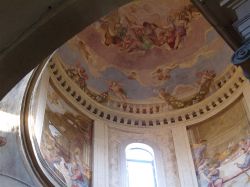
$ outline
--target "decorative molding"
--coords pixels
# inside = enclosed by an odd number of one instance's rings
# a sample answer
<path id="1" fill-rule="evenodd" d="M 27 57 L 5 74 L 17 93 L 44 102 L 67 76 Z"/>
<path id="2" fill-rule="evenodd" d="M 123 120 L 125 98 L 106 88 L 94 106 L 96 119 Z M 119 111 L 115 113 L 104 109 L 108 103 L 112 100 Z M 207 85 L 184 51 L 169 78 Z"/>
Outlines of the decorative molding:
<path id="1" fill-rule="evenodd" d="M 20 129 L 21 141 L 22 145 L 21 147 L 24 154 L 30 166 L 38 181 L 40 182 L 41 186 L 57 186 L 60 184 L 59 183 L 55 181 L 53 177 L 48 173 L 42 165 L 38 157 L 38 153 L 36 151 L 34 139 L 34 136 L 33 121 L 31 117 L 32 115 L 32 104 L 34 96 L 35 91 L 33 90 L 36 90 L 40 79 L 41 79 L 42 74 L 45 70 L 47 63 L 48 62 L 50 57 L 46 60 L 46 61 L 34 70 L 28 83 L 25 92 L 23 99 L 22 107 L 20 117 Z"/>
<path id="2" fill-rule="evenodd" d="M 248 40 L 237 50 L 236 51 L 232 57 L 232 63 L 237 66 L 240 66 L 243 70 L 244 74 L 246 77 L 246 78 L 250 79 L 250 40 Z M 249 15 L 250 17 L 250 14 Z"/>
<path id="3" fill-rule="evenodd" d="M 120 110 L 111 106 L 112 102 L 111 102 L 106 106 L 93 100 L 87 95 L 68 77 L 63 69 L 56 59 L 52 59 L 48 66 L 51 76 L 51 80 L 60 92 L 81 111 L 92 119 L 97 119 L 106 121 L 121 125 L 133 126 L 142 128 L 147 127 L 156 127 L 162 125 L 174 125 L 183 124 L 187 125 L 195 123 L 197 121 L 205 120 L 213 114 L 218 112 L 233 102 L 232 99 L 236 99 L 242 92 L 242 87 L 246 80 L 242 74 L 240 68 L 235 68 L 234 66 L 230 66 L 220 79 L 215 80 L 215 87 L 216 91 L 209 97 L 198 103 L 182 109 L 170 111 L 164 111 L 164 103 L 158 104 L 152 104 L 155 112 L 139 112 L 144 110 L 145 105 L 141 104 L 130 106 L 134 108 L 130 111 L 124 111 L 121 104 Z"/>

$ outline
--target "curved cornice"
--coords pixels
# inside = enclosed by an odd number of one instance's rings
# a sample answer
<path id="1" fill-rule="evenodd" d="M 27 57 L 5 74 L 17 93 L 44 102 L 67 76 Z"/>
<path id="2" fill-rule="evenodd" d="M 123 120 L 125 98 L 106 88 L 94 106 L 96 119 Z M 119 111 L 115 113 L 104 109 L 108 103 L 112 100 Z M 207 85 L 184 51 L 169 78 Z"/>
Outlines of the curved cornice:
<path id="1" fill-rule="evenodd" d="M 225 108 L 242 95 L 242 88 L 246 80 L 243 75 L 241 69 L 231 66 L 218 78 L 215 81 L 213 93 L 212 95 L 200 102 L 182 109 L 170 111 L 163 110 L 165 103 L 147 104 L 126 104 L 133 109 L 131 110 L 124 110 L 122 103 L 115 103 L 112 101 L 105 105 L 98 103 L 88 95 L 73 81 L 67 75 L 56 56 L 54 56 L 49 64 L 49 68 L 51 79 L 51 81 L 55 86 L 65 97 L 67 99 L 81 111 L 93 119 L 104 120 L 115 124 L 139 127 L 152 127 L 162 125 L 190 125 L 207 119 Z M 153 112 L 149 109 L 153 107 Z"/>

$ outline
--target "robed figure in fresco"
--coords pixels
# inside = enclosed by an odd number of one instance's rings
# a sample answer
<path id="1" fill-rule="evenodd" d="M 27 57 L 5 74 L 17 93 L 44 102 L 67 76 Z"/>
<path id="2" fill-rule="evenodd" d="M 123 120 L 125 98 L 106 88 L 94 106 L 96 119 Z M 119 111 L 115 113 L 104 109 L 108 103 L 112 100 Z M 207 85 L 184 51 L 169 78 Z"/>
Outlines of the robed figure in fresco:
<path id="1" fill-rule="evenodd" d="M 234 181 L 237 181 L 237 177 L 247 177 L 246 184 L 250 184 L 250 176 L 248 172 L 250 168 L 250 138 L 244 138 L 239 141 L 239 143 L 234 144 L 230 143 L 225 151 L 220 152 L 222 153 L 217 153 L 212 157 L 208 158 L 205 153 L 206 153 L 207 146 L 206 141 L 202 141 L 201 143 L 192 145 L 192 148 L 194 160 L 197 170 L 196 168 L 199 183 L 201 187 L 218 187 L 227 186 L 227 183 Z"/>

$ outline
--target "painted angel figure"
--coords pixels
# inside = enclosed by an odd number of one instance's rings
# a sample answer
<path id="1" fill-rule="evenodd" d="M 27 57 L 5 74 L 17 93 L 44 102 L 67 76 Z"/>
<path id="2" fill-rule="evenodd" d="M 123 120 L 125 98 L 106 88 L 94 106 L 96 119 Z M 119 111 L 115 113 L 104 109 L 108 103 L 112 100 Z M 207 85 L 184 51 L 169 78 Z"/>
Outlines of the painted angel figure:
<path id="1" fill-rule="evenodd" d="M 78 79 L 77 81 L 82 89 L 85 88 L 86 84 L 86 80 L 88 80 L 88 76 L 84 68 L 82 66 L 81 68 L 80 62 L 77 62 L 76 66 L 77 72 L 77 79 Z"/>
<path id="2" fill-rule="evenodd" d="M 200 88 L 199 89 L 199 94 L 202 99 L 199 100 L 205 99 L 204 98 L 207 93 L 209 93 L 210 87 L 211 86 L 214 79 L 216 75 L 217 74 L 213 71 L 205 70 L 204 71 L 197 73 L 197 77 L 199 78 L 198 84 Z"/>
<path id="3" fill-rule="evenodd" d="M 216 75 L 214 71 L 205 70 L 201 72 L 199 72 L 197 73 L 197 77 L 198 77 L 201 79 L 197 82 L 201 85 L 204 85 L 207 81 L 212 80 Z"/>
<path id="4" fill-rule="evenodd" d="M 124 89 L 123 88 L 118 82 L 114 81 L 108 81 L 108 90 L 111 92 L 117 97 L 122 100 L 126 100 L 127 99 L 127 95 Z"/>
<path id="5" fill-rule="evenodd" d="M 163 81 L 167 80 L 171 77 L 170 74 L 172 70 L 178 67 L 178 65 L 176 64 L 171 64 L 171 65 L 164 67 L 160 67 L 156 69 L 158 70 L 155 70 L 155 71 L 150 74 L 152 74 L 152 78 L 155 79 L 160 80 L 158 81 Z"/>

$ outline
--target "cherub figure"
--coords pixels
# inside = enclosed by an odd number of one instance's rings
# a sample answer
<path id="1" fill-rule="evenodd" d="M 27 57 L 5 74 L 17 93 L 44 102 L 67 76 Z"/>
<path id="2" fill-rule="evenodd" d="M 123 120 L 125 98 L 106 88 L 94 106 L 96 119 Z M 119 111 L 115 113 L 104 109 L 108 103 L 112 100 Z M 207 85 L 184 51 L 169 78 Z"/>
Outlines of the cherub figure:
<path id="1" fill-rule="evenodd" d="M 156 71 L 152 72 L 152 78 L 156 79 L 160 81 L 168 80 L 170 77 L 170 72 L 174 69 L 178 67 L 178 65 L 176 64 L 171 64 L 170 66 L 162 67 L 158 68 Z"/>
<path id="2" fill-rule="evenodd" d="M 77 62 L 76 65 L 72 66 L 70 66 L 70 67 L 66 69 L 66 72 L 71 79 L 73 80 L 79 85 L 81 89 L 85 89 L 86 85 L 86 80 L 88 80 L 88 76 L 85 69 L 81 66 L 80 62 Z"/>
<path id="3" fill-rule="evenodd" d="M 127 95 L 123 88 L 118 82 L 114 81 L 108 81 L 108 88 L 110 92 L 111 92 L 117 97 L 122 100 L 126 100 L 127 99 Z"/>

